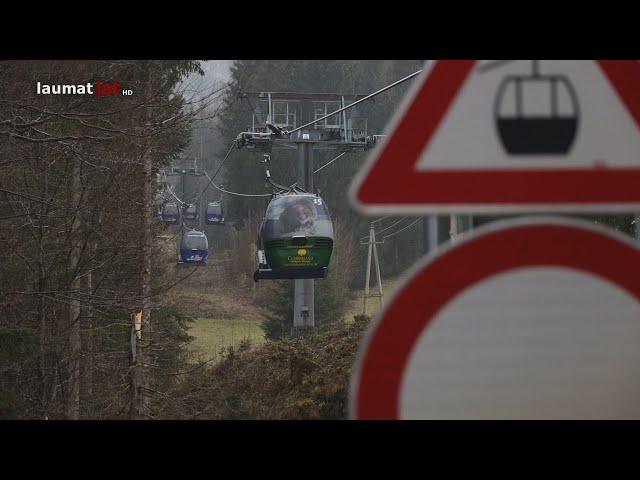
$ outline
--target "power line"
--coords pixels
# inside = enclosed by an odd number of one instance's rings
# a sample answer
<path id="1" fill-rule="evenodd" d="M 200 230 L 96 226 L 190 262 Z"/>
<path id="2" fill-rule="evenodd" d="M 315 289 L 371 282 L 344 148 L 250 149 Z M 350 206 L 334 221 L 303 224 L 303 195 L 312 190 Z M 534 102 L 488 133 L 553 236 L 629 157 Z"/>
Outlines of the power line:
<path id="1" fill-rule="evenodd" d="M 404 217 L 399 220 L 381 230 L 377 232 L 379 234 L 390 229 L 395 226 L 402 222 L 402 221 L 406 220 L 407 217 Z"/>
<path id="2" fill-rule="evenodd" d="M 397 231 L 387 235 L 383 237 L 383 240 L 394 236 L 402 232 L 416 224 L 422 220 L 421 217 L 410 224 Z"/>
<path id="3" fill-rule="evenodd" d="M 391 228 L 397 225 L 406 219 L 408 217 L 404 217 L 399 220 L 381 230 L 376 233 L 379 234 L 390 229 Z M 364 240 L 368 238 L 369 237 L 363 237 L 359 240 Z M 390 218 L 388 217 L 382 217 L 385 218 Z M 370 222 L 373 223 L 375 222 Z"/>

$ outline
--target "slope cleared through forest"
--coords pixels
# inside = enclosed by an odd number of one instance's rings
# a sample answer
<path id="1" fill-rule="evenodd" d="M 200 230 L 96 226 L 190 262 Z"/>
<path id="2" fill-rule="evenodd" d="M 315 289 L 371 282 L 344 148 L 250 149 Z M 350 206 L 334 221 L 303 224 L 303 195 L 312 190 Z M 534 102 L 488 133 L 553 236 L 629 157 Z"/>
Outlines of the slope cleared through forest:
<path id="1" fill-rule="evenodd" d="M 162 251 L 162 257 L 165 263 L 165 284 L 171 284 L 180 279 L 172 288 L 163 294 L 162 303 L 175 305 L 182 313 L 191 317 L 193 321 L 188 322 L 188 334 L 194 338 L 188 347 L 192 354 L 194 362 L 222 359 L 221 351 L 225 351 L 229 347 L 238 348 L 241 343 L 248 339 L 252 345 L 261 345 L 265 340 L 260 324 L 264 319 L 264 311 L 256 305 L 253 282 L 240 288 L 231 279 L 229 265 L 231 261 L 230 251 L 220 251 L 211 256 L 207 265 L 197 267 L 192 264 L 176 265 L 174 237 L 165 234 L 165 238 L 158 239 L 158 244 Z"/>
<path id="2" fill-rule="evenodd" d="M 368 321 L 365 317 L 357 317 L 353 323 L 336 326 L 323 333 L 273 342 L 266 342 L 263 346 L 243 351 L 233 351 L 220 363 L 212 367 L 192 373 L 172 395 L 174 402 L 164 410 L 164 418 L 183 419 L 343 419 L 347 417 L 347 405 L 348 387 L 352 368 L 360 341 Z"/>
<path id="3" fill-rule="evenodd" d="M 351 322 L 356 315 L 361 315 L 363 312 L 363 302 L 364 288 L 352 292 L 353 298 L 344 316 L 345 322 Z M 384 297 L 383 300 L 385 304 L 389 301 L 391 294 L 402 277 L 387 278 L 383 278 L 382 281 L 383 293 Z M 371 297 L 368 301 L 367 315 L 373 319 L 380 309 L 380 300 L 376 297 Z M 370 288 L 370 293 L 378 294 L 378 288 L 373 279 Z"/>
<path id="4" fill-rule="evenodd" d="M 230 347 L 237 349 L 245 342 L 249 341 L 253 347 L 263 344 L 266 340 L 259 321 L 239 318 L 228 319 L 222 318 L 195 318 L 193 322 L 189 322 L 188 334 L 194 338 L 188 346 L 194 355 L 194 361 L 207 361 L 213 358 L 222 360 L 223 352 Z"/>

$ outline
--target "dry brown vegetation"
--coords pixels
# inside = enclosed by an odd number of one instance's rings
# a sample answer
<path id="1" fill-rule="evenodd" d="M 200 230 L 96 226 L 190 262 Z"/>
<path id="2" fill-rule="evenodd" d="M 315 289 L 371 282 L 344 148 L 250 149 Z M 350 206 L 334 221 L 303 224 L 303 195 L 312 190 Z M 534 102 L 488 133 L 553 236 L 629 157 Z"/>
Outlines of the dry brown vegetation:
<path id="1" fill-rule="evenodd" d="M 164 405 L 162 418 L 173 419 L 343 419 L 347 417 L 348 386 L 352 367 L 360 340 L 368 323 L 367 317 L 358 316 L 352 324 L 338 325 L 323 333 L 303 337 L 267 342 L 264 346 L 244 351 L 230 350 L 223 361 L 211 369 L 194 372 L 172 395 L 172 400 Z"/>

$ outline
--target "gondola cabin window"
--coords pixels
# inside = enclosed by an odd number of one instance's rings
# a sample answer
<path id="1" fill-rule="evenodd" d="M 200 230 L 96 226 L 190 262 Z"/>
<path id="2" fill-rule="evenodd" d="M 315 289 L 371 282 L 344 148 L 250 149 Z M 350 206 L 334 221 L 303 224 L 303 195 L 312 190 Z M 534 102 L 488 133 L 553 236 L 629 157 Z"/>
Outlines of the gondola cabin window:
<path id="1" fill-rule="evenodd" d="M 188 250 L 208 250 L 208 242 L 206 236 L 199 234 L 196 235 L 190 234 L 183 236 L 183 249 Z"/>
<path id="2" fill-rule="evenodd" d="M 286 195 L 276 198 L 271 202 L 267 211 L 263 231 L 265 240 L 277 238 L 300 236 L 328 237 L 333 239 L 333 227 L 327 207 L 321 198 L 310 195 Z"/>

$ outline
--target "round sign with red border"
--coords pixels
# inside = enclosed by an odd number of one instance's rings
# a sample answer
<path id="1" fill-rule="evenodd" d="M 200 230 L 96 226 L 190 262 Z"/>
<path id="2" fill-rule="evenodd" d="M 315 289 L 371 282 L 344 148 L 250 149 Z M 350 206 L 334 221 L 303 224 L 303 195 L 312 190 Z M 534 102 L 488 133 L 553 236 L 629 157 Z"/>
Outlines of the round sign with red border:
<path id="1" fill-rule="evenodd" d="M 640 418 L 640 250 L 630 239 L 618 233 L 584 221 L 555 217 L 531 217 L 497 222 L 479 229 L 469 236 L 426 257 L 411 272 L 370 327 L 360 349 L 351 384 L 350 415 L 356 419 L 473 419 Z"/>

